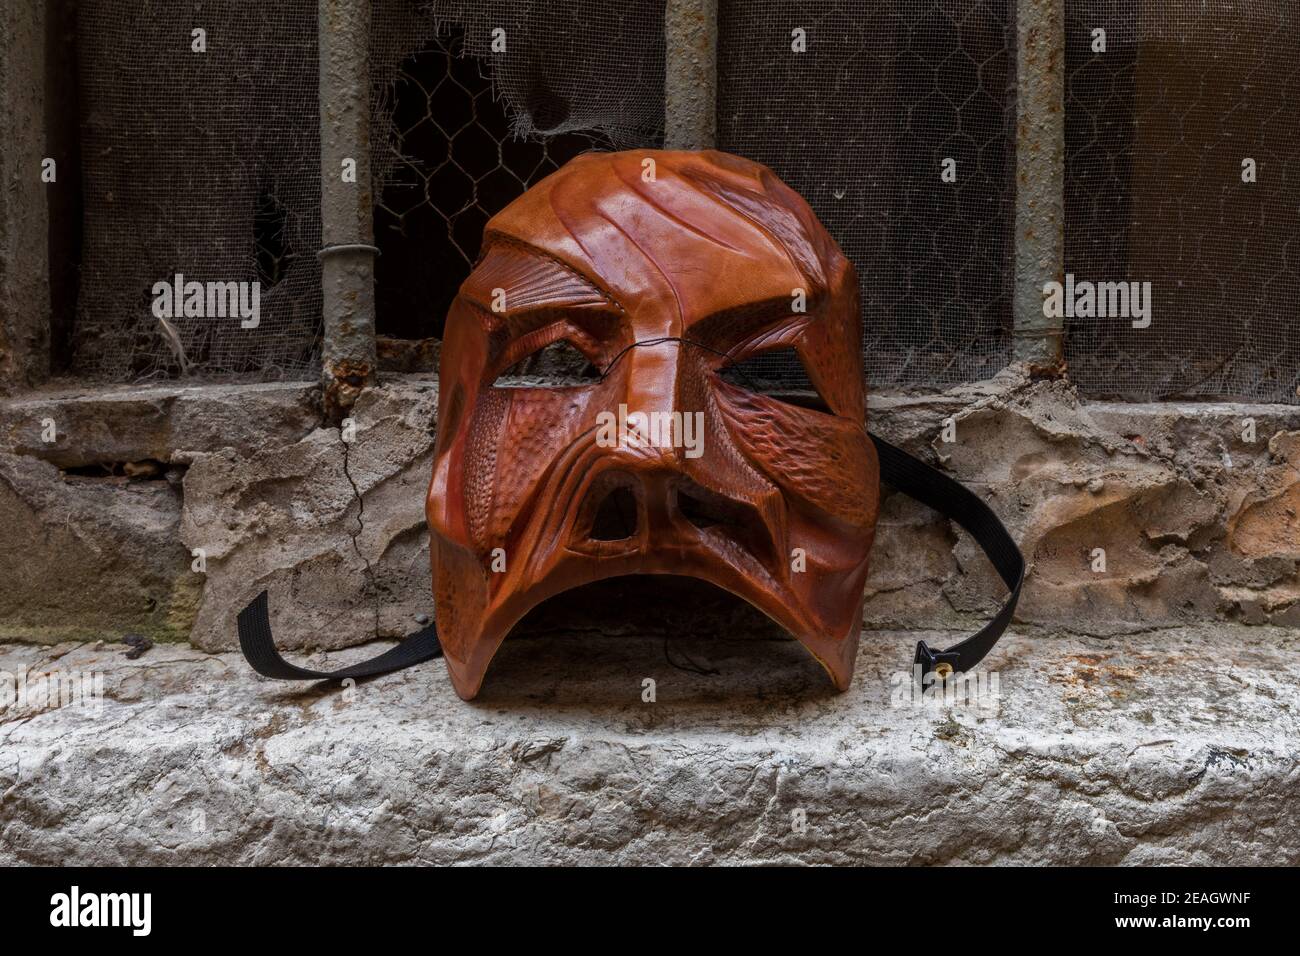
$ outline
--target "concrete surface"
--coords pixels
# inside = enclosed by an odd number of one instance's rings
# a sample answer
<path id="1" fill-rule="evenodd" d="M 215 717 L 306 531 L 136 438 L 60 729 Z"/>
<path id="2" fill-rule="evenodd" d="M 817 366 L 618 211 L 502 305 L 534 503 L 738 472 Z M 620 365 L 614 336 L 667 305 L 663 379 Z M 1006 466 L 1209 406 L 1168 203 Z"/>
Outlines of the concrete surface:
<path id="1" fill-rule="evenodd" d="M 1115 640 L 1023 634 L 1006 639 L 986 662 L 998 676 L 999 698 L 980 705 L 900 707 L 894 680 L 904 681 L 916 634 L 869 633 L 851 691 L 835 696 L 816 664 L 793 641 L 738 637 L 672 642 L 670 667 L 662 638 L 555 633 L 507 641 L 477 702 L 456 700 L 439 661 L 343 689 L 262 681 L 235 656 L 170 644 L 128 661 L 120 645 L 1 646 L 0 721 L 0 863 L 91 864 L 154 863 L 833 863 L 1296 864 L 1300 801 L 1297 634 L 1268 626 L 1172 630 Z M 14 703 L 14 674 L 100 672 L 103 704 L 52 708 L 31 696 Z M 350 650 L 314 658 L 331 665 L 357 656 Z M 643 701 L 645 678 L 655 680 L 655 702 Z"/>

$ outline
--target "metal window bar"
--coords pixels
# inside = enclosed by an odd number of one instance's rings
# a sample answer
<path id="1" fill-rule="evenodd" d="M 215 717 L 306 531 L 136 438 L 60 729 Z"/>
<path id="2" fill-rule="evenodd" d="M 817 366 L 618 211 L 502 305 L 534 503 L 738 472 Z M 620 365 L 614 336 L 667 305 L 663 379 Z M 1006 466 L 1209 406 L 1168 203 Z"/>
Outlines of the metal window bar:
<path id="1" fill-rule="evenodd" d="M 1192 1 L 1142 5 L 1114 0 L 1009 0 L 1015 20 L 1015 111 L 1012 356 L 1039 368 L 1061 369 L 1063 350 L 1084 393 L 1139 399 L 1182 395 L 1296 402 L 1297 337 L 1284 312 L 1296 277 L 1286 224 L 1265 207 L 1294 186 L 1297 138 L 1287 132 L 1285 105 L 1294 91 L 1300 54 L 1291 38 L 1300 13 L 1268 5 L 1234 31 Z M 289 241 L 256 250 L 256 269 L 295 310 L 283 321 L 277 312 L 263 323 L 262 336 L 274 331 L 285 367 L 311 352 L 310 336 L 300 335 L 317 294 L 293 294 L 322 246 L 320 286 L 325 318 L 321 367 L 328 397 L 339 412 L 375 375 L 374 233 L 378 175 L 368 168 L 376 156 L 369 140 L 374 56 L 371 12 L 406 0 L 311 0 L 318 17 L 320 116 L 321 234 L 311 249 L 311 220 L 286 203 L 287 178 L 280 174 L 250 201 L 251 232 Z M 663 127 L 669 147 L 706 147 L 718 141 L 720 19 L 730 0 L 662 0 Z M 1042 309 L 1044 284 L 1064 280 L 1067 263 L 1107 273 L 1122 252 L 1129 270 L 1155 262 L 1174 302 L 1158 335 L 1143 336 L 1049 318 Z M 492 5 L 488 0 L 438 0 L 409 8 L 440 11 L 445 20 L 472 15 L 479 26 L 507 9 L 511 31 L 533 22 L 572 31 L 599 8 L 573 0 L 546 7 L 529 3 Z M 1210 149 L 1231 140 L 1231 148 L 1254 148 L 1265 180 L 1253 193 L 1223 184 Z M 139 342 L 111 325 L 125 308 L 90 307 L 80 334 L 119 334 L 121 352 L 140 353 Z M 562 69 L 582 75 L 574 87 L 591 100 L 611 93 L 598 81 L 612 66 L 577 56 Z M 254 371 L 238 346 L 199 338 L 211 371 Z M 1080 39 L 1094 21 L 1111 26 L 1114 42 L 1129 44 L 1115 61 L 1091 58 Z M 1176 175 L 1207 186 L 1167 195 L 1149 153 L 1163 150 Z M 1004 9 L 993 1 L 971 8 L 961 0 L 932 0 L 933 10 L 956 20 Z M 1121 222 L 1110 236 L 1093 214 L 1102 206 L 1135 216 L 1138 200 L 1147 204 L 1142 223 Z M 1256 226 L 1256 242 L 1272 243 L 1254 265 L 1228 245 Z M 584 129 L 586 114 L 549 117 L 561 126 L 533 123 L 541 137 Z M 197 88 L 219 105 L 222 88 L 197 72 L 207 61 L 189 56 L 177 59 L 196 76 Z M 1099 169 L 1110 174 L 1118 189 L 1077 206 Z M 1177 98 L 1182 67 L 1200 71 L 1199 99 Z M 1134 238 L 1154 234 L 1175 237 L 1160 246 L 1172 255 L 1176 269 Z M 173 374 L 167 356 L 152 338 L 149 374 Z M 88 198 L 88 224 L 101 192 L 121 208 L 122 192 L 96 183 Z M 356 183 L 342 181 L 338 165 L 346 158 L 356 162 Z M 1068 140 L 1091 127 L 1105 142 Z M 1145 192 L 1131 197 L 1125 183 L 1140 175 Z M 1130 111 L 1114 122 L 1093 107 Z M 1208 43 L 1224 55 L 1192 60 Z M 104 87 L 120 100 L 139 91 Z M 88 360 L 105 351 L 81 345 Z M 83 296 L 97 272 L 82 276 Z M 613 138 L 611 144 L 622 148 L 638 141 Z"/>

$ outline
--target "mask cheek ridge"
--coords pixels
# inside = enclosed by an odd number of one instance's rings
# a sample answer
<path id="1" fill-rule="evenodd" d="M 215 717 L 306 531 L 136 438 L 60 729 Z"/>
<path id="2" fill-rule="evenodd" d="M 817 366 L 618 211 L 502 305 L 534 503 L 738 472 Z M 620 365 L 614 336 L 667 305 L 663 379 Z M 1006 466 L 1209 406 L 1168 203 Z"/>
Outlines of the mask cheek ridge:
<path id="1" fill-rule="evenodd" d="M 431 560 L 438 634 L 452 681 L 458 695 L 465 699 L 471 699 L 477 692 L 496 646 L 486 647 L 492 637 L 485 630 L 488 595 L 486 572 L 476 557 L 467 549 L 432 535 L 431 540 Z"/>

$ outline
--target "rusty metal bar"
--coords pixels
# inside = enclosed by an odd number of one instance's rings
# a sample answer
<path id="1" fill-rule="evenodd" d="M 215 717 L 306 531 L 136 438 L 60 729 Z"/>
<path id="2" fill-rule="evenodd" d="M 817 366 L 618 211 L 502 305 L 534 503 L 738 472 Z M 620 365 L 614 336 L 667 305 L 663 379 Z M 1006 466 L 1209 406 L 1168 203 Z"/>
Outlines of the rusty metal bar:
<path id="1" fill-rule="evenodd" d="M 1041 369 L 1058 369 L 1062 366 L 1063 331 L 1061 319 L 1044 316 L 1044 284 L 1064 279 L 1064 239 L 1063 235 L 1065 39 L 1064 0 L 1017 0 L 1017 107 L 1014 322 L 1014 358 Z"/>
<path id="2" fill-rule="evenodd" d="M 696 149 L 713 148 L 716 144 L 718 0 L 666 0 L 664 25 L 665 45 L 665 147 L 671 149 Z"/>
<path id="3" fill-rule="evenodd" d="M 49 155 L 46 134 L 46 42 L 48 9 L 45 3 L 25 1 L 4 4 L 0 12 L 0 144 L 0 275 L 0 395 L 44 381 L 50 371 L 51 315 L 48 250 L 45 238 L 49 229 L 48 195 L 79 175 L 75 168 L 58 168 L 59 182 L 42 182 L 42 160 Z"/>
<path id="4" fill-rule="evenodd" d="M 346 415 L 360 391 L 375 381 L 376 368 L 374 270 L 373 200 L 370 167 L 369 70 L 370 0 L 319 0 L 319 81 L 322 181 L 322 241 L 321 258 L 324 324 L 322 366 L 323 406 L 328 417 L 336 422 Z"/>

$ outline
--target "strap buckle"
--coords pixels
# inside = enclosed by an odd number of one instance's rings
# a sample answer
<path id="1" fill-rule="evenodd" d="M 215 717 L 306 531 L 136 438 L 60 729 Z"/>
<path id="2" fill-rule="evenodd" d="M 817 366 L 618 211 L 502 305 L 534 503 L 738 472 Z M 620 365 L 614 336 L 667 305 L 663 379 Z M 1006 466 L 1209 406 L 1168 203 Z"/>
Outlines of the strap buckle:
<path id="1" fill-rule="evenodd" d="M 931 649 L 924 640 L 918 642 L 914 661 L 914 665 L 920 665 L 922 675 L 933 673 L 941 679 L 946 679 L 957 669 L 960 662 L 960 653 L 956 651 L 938 651 Z"/>

